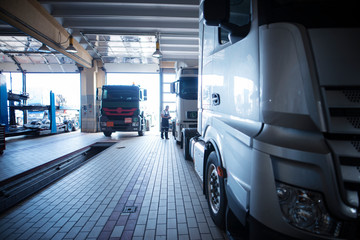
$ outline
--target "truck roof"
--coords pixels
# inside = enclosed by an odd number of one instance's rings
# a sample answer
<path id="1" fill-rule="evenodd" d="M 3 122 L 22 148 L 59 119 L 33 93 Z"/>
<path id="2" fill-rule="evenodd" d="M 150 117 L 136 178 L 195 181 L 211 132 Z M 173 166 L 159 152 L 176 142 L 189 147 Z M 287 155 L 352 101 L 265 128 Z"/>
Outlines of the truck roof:
<path id="1" fill-rule="evenodd" d="M 186 67 L 184 68 L 180 68 L 177 73 L 176 79 L 179 79 L 181 77 L 197 77 L 198 75 L 198 68 L 196 67 Z"/>
<path id="2" fill-rule="evenodd" d="M 135 88 L 139 89 L 140 87 L 141 86 L 131 85 L 103 85 L 102 89 L 103 87 L 103 89 L 110 88 L 117 89 L 115 88 L 119 89 L 130 88 Z"/>

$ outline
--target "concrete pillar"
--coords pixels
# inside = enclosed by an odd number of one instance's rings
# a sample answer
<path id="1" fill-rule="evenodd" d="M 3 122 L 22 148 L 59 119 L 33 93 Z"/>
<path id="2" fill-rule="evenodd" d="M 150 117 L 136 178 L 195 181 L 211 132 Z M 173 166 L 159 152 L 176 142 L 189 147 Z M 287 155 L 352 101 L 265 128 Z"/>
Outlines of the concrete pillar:
<path id="1" fill-rule="evenodd" d="M 7 102 L 8 100 L 6 82 L 6 77 L 1 72 L 0 75 L 0 124 L 5 124 L 5 131 L 7 131 L 9 130 L 8 113 L 8 106 Z"/>
<path id="2" fill-rule="evenodd" d="M 101 102 L 102 90 L 102 86 L 106 84 L 106 74 L 102 61 L 98 60 L 97 61 L 98 70 L 96 73 L 96 89 L 97 87 L 96 94 L 96 115 L 97 125 L 96 123 L 97 128 L 97 132 L 101 131 L 100 130 L 99 122 L 100 112 Z"/>
<path id="3" fill-rule="evenodd" d="M 163 94 L 163 82 L 164 84 L 163 75 L 163 68 L 160 67 L 159 70 L 160 89 L 160 96 L 159 101 L 160 99 L 159 104 L 160 107 L 159 112 L 159 116 L 160 116 L 163 109 L 164 109 L 163 96 L 164 92 Z M 161 125 L 162 119 L 163 118 L 159 117 L 159 131 L 161 131 Z"/>
<path id="4" fill-rule="evenodd" d="M 25 93 L 27 92 L 27 87 L 26 89 L 27 84 L 26 77 L 26 72 L 24 71 L 22 71 L 22 92 Z M 25 110 L 23 112 L 23 123 L 26 124 L 28 123 L 28 112 L 29 111 Z M 27 105 L 27 100 L 24 100 L 22 101 L 23 105 Z"/>
<path id="5" fill-rule="evenodd" d="M 102 67 L 103 67 L 102 62 L 98 60 L 93 60 L 93 68 L 84 69 L 81 73 L 81 132 L 97 132 L 98 130 L 99 101 L 97 97 L 97 92 L 98 87 L 102 88 L 101 87 L 104 82 L 105 84 L 105 73 Z"/>

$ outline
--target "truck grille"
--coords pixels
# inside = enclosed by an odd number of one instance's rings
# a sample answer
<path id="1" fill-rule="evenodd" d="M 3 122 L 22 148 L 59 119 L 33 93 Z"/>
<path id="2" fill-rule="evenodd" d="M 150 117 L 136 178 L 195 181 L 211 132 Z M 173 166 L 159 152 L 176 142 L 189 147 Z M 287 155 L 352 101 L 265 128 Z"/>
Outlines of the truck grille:
<path id="1" fill-rule="evenodd" d="M 355 148 L 359 153 L 360 151 L 360 141 L 351 141 L 351 143 Z"/>
<path id="2" fill-rule="evenodd" d="M 355 87 L 337 88 L 333 87 L 323 88 L 323 94 L 325 101 L 328 123 L 328 132 L 326 136 L 327 141 L 332 149 L 334 157 L 337 162 L 334 166 L 339 166 L 338 177 L 338 181 L 341 188 L 342 198 L 351 206 L 360 208 L 351 203 L 352 199 L 356 199 L 360 202 L 359 195 L 360 197 L 360 104 L 360 87 L 354 86 Z"/>
<path id="3" fill-rule="evenodd" d="M 344 90 L 342 91 L 345 96 L 346 97 L 347 97 L 350 102 L 359 103 L 360 103 L 360 91 L 358 90 Z"/>
<path id="4" fill-rule="evenodd" d="M 360 128 L 360 121 L 359 117 L 347 117 L 347 120 L 356 128 Z"/>

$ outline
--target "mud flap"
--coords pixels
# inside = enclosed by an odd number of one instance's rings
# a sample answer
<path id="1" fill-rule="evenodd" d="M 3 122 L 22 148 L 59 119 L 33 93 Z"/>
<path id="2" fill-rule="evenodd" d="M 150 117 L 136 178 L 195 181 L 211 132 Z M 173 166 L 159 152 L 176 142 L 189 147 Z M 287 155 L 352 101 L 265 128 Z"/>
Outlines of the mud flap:
<path id="1" fill-rule="evenodd" d="M 229 240 L 248 240 L 249 238 L 249 232 L 247 228 L 241 224 L 241 223 L 236 217 L 229 207 L 227 205 L 226 214 L 226 233 Z"/>

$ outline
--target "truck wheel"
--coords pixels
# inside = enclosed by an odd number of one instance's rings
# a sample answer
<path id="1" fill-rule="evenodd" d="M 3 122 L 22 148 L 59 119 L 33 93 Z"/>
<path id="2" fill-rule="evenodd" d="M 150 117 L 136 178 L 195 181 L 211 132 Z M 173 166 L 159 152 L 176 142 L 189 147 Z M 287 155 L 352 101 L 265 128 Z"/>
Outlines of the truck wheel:
<path id="1" fill-rule="evenodd" d="M 180 135 L 180 139 L 181 139 L 179 142 L 181 150 L 182 149 L 183 149 L 184 140 L 183 139 L 183 135 L 181 131 Z"/>
<path id="2" fill-rule="evenodd" d="M 197 130 L 193 128 L 183 128 L 182 131 L 182 138 L 184 152 L 184 156 L 186 160 L 191 160 L 190 149 L 190 140 L 191 138 L 196 136 L 197 134 Z"/>
<path id="3" fill-rule="evenodd" d="M 144 134 L 144 126 L 141 126 L 141 130 L 139 131 L 138 132 L 138 136 L 143 136 Z"/>
<path id="4" fill-rule="evenodd" d="M 184 156 L 185 160 L 191 160 L 191 157 L 189 151 L 189 146 L 190 138 L 185 135 L 185 136 L 182 137 L 183 146 L 184 152 Z"/>
<path id="5" fill-rule="evenodd" d="M 110 137 L 112 133 L 113 132 L 107 131 L 103 132 L 103 133 L 106 137 Z"/>
<path id="6" fill-rule="evenodd" d="M 211 217 L 216 225 L 223 230 L 225 227 L 226 205 L 224 182 L 223 177 L 220 177 L 217 170 L 218 166 L 218 159 L 216 154 L 213 150 L 210 154 L 207 161 L 205 178 L 206 190 L 206 196 L 208 204 Z"/>
<path id="7" fill-rule="evenodd" d="M 175 133 L 176 135 L 175 131 L 176 131 L 174 126 L 172 129 L 172 134 L 175 140 L 176 140 L 176 136 Z M 173 126 L 175 125 L 174 123 Z"/>
<path id="8" fill-rule="evenodd" d="M 138 131 L 138 136 L 143 136 L 144 134 L 144 130 L 145 132 L 144 128 L 145 130 L 144 120 L 141 120 L 140 125 L 140 131 Z"/>
<path id="9" fill-rule="evenodd" d="M 150 131 L 150 125 L 148 120 L 145 121 L 146 125 L 145 123 L 146 127 L 146 131 Z"/>

